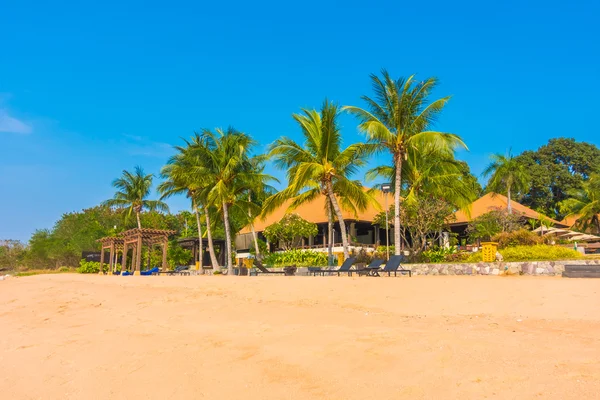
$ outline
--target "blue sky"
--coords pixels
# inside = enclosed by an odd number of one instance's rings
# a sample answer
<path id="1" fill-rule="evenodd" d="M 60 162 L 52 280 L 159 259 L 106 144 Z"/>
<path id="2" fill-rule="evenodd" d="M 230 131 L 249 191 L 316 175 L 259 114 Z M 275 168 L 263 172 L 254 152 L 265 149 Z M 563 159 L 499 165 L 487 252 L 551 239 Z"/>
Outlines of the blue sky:
<path id="1" fill-rule="evenodd" d="M 264 146 L 280 135 L 299 138 L 299 132 L 289 115 L 303 107 L 317 108 L 326 97 L 343 104 L 362 105 L 359 96 L 370 93 L 369 75 L 385 68 L 397 77 L 416 73 L 418 77 L 438 76 L 441 83 L 436 96 L 454 95 L 436 128 L 462 135 L 471 151 L 458 154 L 479 174 L 491 152 L 504 152 L 511 147 L 514 153 L 537 148 L 552 137 L 567 136 L 600 145 L 596 116 L 600 86 L 600 1 L 545 1 L 395 2 L 391 1 L 213 2 L 162 2 L 106 1 L 100 2 L 0 0 L 0 239 L 27 239 L 35 229 L 50 228 L 61 214 L 95 205 L 112 196 L 111 180 L 138 164 L 157 174 L 177 143 L 200 128 L 233 126 L 254 136 Z M 342 117 L 346 144 L 363 139 L 350 116 Z M 174 212 L 188 206 L 184 198 L 169 201 Z"/>

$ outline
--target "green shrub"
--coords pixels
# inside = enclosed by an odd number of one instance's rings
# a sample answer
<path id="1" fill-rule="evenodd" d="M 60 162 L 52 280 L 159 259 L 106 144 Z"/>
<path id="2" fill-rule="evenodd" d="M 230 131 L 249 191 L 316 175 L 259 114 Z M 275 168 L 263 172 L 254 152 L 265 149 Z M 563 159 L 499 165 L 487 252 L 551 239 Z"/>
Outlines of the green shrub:
<path id="1" fill-rule="evenodd" d="M 531 246 L 541 244 L 543 244 L 544 240 L 541 236 L 534 232 L 530 231 L 526 229 L 521 229 L 511 232 L 502 232 L 497 234 L 492 237 L 492 241 L 497 242 L 500 249 L 513 246 L 520 246 L 518 245 Z"/>
<path id="2" fill-rule="evenodd" d="M 296 250 L 288 250 L 288 251 L 272 253 L 265 257 L 263 261 L 267 265 L 276 267 L 279 266 L 284 266 L 295 265 L 299 267 L 312 266 L 327 266 L 327 254 L 323 252 Z"/>
<path id="3" fill-rule="evenodd" d="M 514 246 L 498 250 L 503 257 L 503 261 L 509 262 L 530 261 L 546 261 L 569 260 L 579 259 L 583 257 L 581 253 L 573 249 L 560 246 L 547 245 L 541 244 L 543 245 L 525 246 Z M 473 253 L 464 260 L 464 262 L 482 262 L 482 254 L 480 250 L 479 252 Z"/>
<path id="4" fill-rule="evenodd" d="M 456 246 L 451 246 L 447 248 L 441 247 L 434 247 L 422 252 L 421 257 L 424 262 L 437 263 L 441 262 L 446 261 L 447 256 L 454 254 L 457 250 Z"/>
<path id="5" fill-rule="evenodd" d="M 573 249 L 560 246 L 544 245 L 536 245 L 534 246 L 517 246 L 505 248 L 500 251 L 504 261 L 532 261 L 563 260 L 578 259 L 583 257 L 581 253 Z"/>
<path id="6" fill-rule="evenodd" d="M 378 246 L 376 250 L 377 254 L 378 253 L 386 254 L 386 250 L 388 246 Z M 390 255 L 394 255 L 395 253 L 395 247 L 394 245 L 390 245 L 389 248 L 389 253 Z"/>
<path id="7" fill-rule="evenodd" d="M 80 262 L 80 266 L 77 268 L 77 272 L 80 273 L 84 274 L 91 273 L 99 273 L 100 267 L 100 263 L 98 262 L 91 261 L 87 261 L 83 258 Z M 104 263 L 103 272 L 107 272 L 108 270 L 108 265 Z"/>

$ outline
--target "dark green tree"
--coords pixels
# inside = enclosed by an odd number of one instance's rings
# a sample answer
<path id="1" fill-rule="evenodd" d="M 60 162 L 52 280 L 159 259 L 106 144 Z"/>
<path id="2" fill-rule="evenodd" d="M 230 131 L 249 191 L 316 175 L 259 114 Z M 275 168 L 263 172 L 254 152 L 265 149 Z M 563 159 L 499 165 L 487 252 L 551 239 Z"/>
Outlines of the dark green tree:
<path id="1" fill-rule="evenodd" d="M 530 176 L 530 188 L 520 200 L 523 204 L 540 211 L 555 219 L 562 219 L 566 214 L 560 210 L 559 203 L 570 197 L 568 193 L 574 190 L 583 189 L 583 182 L 588 179 L 591 174 L 600 172 L 600 150 L 595 145 L 584 142 L 579 142 L 569 138 L 556 138 L 550 140 L 547 144 L 534 151 L 527 151 L 514 158 L 525 166 Z"/>

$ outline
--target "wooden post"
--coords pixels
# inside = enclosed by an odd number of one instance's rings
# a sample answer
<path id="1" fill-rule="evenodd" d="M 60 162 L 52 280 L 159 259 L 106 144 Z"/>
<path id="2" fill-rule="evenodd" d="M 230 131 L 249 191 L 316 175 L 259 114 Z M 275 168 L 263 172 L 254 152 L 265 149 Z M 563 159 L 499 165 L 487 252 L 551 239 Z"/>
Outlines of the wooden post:
<path id="1" fill-rule="evenodd" d="M 127 260 L 128 246 L 127 242 L 125 241 L 124 241 L 122 257 L 122 263 L 121 274 L 125 271 L 126 271 Z"/>
<path id="2" fill-rule="evenodd" d="M 141 263 L 142 243 L 142 233 L 140 232 L 139 231 L 137 243 L 136 262 L 134 272 L 133 270 L 134 275 L 139 275 L 141 270 Z"/>
<path id="3" fill-rule="evenodd" d="M 151 269 L 151 257 L 152 245 L 149 245 L 148 248 L 147 265 L 147 269 Z"/>
<path id="4" fill-rule="evenodd" d="M 111 241 L 110 249 L 110 253 L 109 258 L 110 256 L 109 262 L 108 275 L 112 275 L 113 271 L 114 264 L 114 260 L 115 246 L 114 241 L 115 240 Z"/>
<path id="5" fill-rule="evenodd" d="M 104 253 L 105 245 L 103 244 L 102 243 L 101 248 L 100 263 L 99 274 L 103 274 L 104 255 Z"/>
<path id="6" fill-rule="evenodd" d="M 168 239 L 167 241 L 165 237 L 165 241 L 163 243 L 162 266 L 162 270 L 165 271 L 166 271 L 167 267 L 167 259 L 168 243 Z"/>
<path id="7" fill-rule="evenodd" d="M 133 243 L 132 244 L 132 255 L 131 260 L 130 271 L 132 274 L 134 273 L 137 256 L 137 247 L 135 242 Z"/>

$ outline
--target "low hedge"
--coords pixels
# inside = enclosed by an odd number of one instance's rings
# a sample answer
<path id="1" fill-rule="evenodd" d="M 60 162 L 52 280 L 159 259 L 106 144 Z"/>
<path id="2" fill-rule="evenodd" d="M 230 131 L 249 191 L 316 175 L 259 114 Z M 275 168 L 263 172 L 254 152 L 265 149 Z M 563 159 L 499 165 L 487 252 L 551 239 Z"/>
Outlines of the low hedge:
<path id="1" fill-rule="evenodd" d="M 283 252 L 271 253 L 264 258 L 263 263 L 269 266 L 276 267 L 295 265 L 298 267 L 319 266 L 327 266 L 327 254 L 323 252 L 296 250 L 289 250 Z"/>
<path id="2" fill-rule="evenodd" d="M 532 261 L 547 261 L 570 260 L 583 258 L 583 255 L 577 251 L 573 249 L 560 246 L 546 245 L 536 245 L 532 246 L 517 246 L 507 247 L 498 251 L 502 256 L 504 261 L 509 262 Z M 482 255 L 481 251 L 471 254 L 462 262 L 482 262 Z"/>

